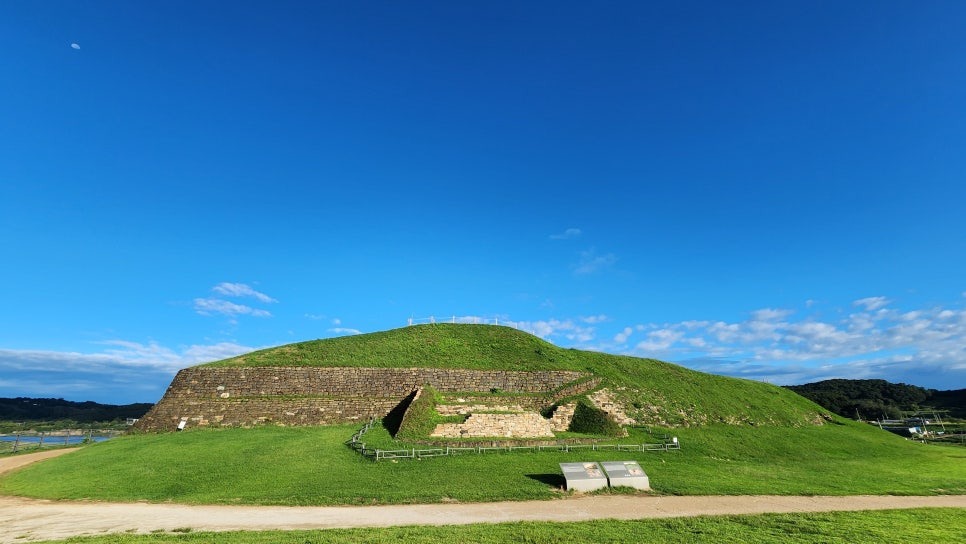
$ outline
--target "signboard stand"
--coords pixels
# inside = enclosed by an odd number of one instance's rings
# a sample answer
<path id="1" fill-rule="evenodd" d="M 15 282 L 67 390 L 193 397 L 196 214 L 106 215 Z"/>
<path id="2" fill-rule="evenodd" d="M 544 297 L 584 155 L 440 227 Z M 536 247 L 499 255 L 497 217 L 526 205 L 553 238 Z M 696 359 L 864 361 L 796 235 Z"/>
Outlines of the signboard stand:
<path id="1" fill-rule="evenodd" d="M 642 490 L 650 490 L 649 481 L 648 477 L 638 463 L 634 461 L 607 461 L 602 463 L 603 467 L 607 474 L 610 487 L 624 486 Z"/>
<path id="2" fill-rule="evenodd" d="M 599 464 L 595 462 L 584 462 L 580 463 L 560 463 L 560 467 L 565 477 L 567 490 L 585 491 L 591 491 L 606 488 L 608 484 L 607 478 Z"/>

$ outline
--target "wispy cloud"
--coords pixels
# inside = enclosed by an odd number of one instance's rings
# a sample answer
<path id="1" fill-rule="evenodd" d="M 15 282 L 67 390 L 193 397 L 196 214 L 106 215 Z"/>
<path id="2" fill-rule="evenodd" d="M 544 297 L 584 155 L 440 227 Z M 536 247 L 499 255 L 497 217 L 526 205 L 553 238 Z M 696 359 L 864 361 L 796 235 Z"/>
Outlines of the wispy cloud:
<path id="1" fill-rule="evenodd" d="M 889 304 L 890 301 L 884 296 L 879 296 L 875 297 L 869 297 L 857 300 L 853 302 L 854 306 L 862 307 L 868 311 L 873 311 L 884 307 Z"/>
<path id="2" fill-rule="evenodd" d="M 357 335 L 362 334 L 362 331 L 351 328 L 337 327 L 335 328 L 331 328 L 327 330 L 327 332 L 338 335 Z"/>
<path id="3" fill-rule="evenodd" d="M 599 272 L 612 266 L 617 262 L 617 257 L 611 253 L 600 255 L 597 254 L 595 248 L 580 252 L 580 259 L 573 272 L 578 275 L 587 275 Z"/>
<path id="4" fill-rule="evenodd" d="M 102 402 L 149 402 L 159 398 L 177 370 L 186 367 L 247 353 L 256 349 L 227 341 L 205 345 L 192 345 L 174 349 L 152 342 L 145 343 L 122 340 L 112 340 L 98 344 L 104 348 L 89 353 L 42 350 L 24 350 L 0 349 L 0 396 L 51 396 L 80 400 L 96 400 Z"/>
<path id="5" fill-rule="evenodd" d="M 609 317 L 604 314 L 597 314 L 599 315 L 585 316 L 580 318 L 581 321 L 588 324 L 592 324 L 603 323 L 609 321 Z"/>
<path id="6" fill-rule="evenodd" d="M 798 316 L 791 310 L 768 308 L 751 312 L 747 319 L 735 322 L 691 320 L 682 322 L 626 327 L 615 335 L 614 341 L 622 345 L 638 330 L 644 329 L 644 338 L 634 345 L 632 352 L 638 355 L 678 361 L 699 369 L 725 374 L 766 379 L 780 383 L 800 383 L 806 379 L 837 377 L 915 378 L 912 383 L 922 383 L 922 376 L 957 376 L 961 383 L 966 377 L 966 309 L 935 307 L 906 311 L 893 308 L 887 297 L 870 297 L 854 301 L 857 311 L 832 320 L 824 320 L 815 315 Z"/>
<path id="7" fill-rule="evenodd" d="M 577 228 L 569 228 L 561 233 L 549 235 L 550 240 L 562 240 L 573 239 L 579 237 L 582 233 L 581 229 Z"/>
<path id="8" fill-rule="evenodd" d="M 621 332 L 617 333 L 614 337 L 614 342 L 618 344 L 625 344 L 633 333 L 634 329 L 631 327 L 625 327 Z"/>
<path id="9" fill-rule="evenodd" d="M 253 308 L 249 306 L 214 298 L 196 298 L 194 301 L 194 308 L 197 313 L 208 316 L 213 315 L 224 315 L 232 317 L 242 315 L 250 315 L 256 317 L 271 317 L 271 313 L 265 310 Z"/>
<path id="10" fill-rule="evenodd" d="M 223 282 L 215 286 L 212 290 L 219 294 L 231 297 L 252 297 L 263 303 L 275 303 L 277 300 L 269 296 L 254 289 L 247 284 Z"/>
<path id="11" fill-rule="evenodd" d="M 228 316 L 233 319 L 238 316 L 247 315 L 255 317 L 271 317 L 272 315 L 269 311 L 215 297 L 205 297 L 203 298 L 195 298 L 193 306 L 196 313 L 207 316 L 220 315 Z M 248 285 L 239 283 L 222 282 L 212 288 L 213 292 L 226 297 L 247 297 L 252 298 L 262 303 L 275 303 L 279 301 L 263 293 L 258 291 Z"/>
<path id="12" fill-rule="evenodd" d="M 581 325 L 571 319 L 559 320 L 555 319 L 548 320 L 526 321 L 515 322 L 507 321 L 510 325 L 545 339 L 564 339 L 582 345 L 592 342 L 596 337 L 596 327 Z"/>

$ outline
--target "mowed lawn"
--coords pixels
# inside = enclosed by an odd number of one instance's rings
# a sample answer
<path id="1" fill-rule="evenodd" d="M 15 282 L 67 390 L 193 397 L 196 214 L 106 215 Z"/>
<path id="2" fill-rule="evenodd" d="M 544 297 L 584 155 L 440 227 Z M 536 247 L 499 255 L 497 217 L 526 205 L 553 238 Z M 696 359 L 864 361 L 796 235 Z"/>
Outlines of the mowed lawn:
<path id="1" fill-rule="evenodd" d="M 849 423 L 800 428 L 717 426 L 673 430 L 683 444 L 680 452 L 610 452 L 490 454 L 378 463 L 365 459 L 343 444 L 357 426 L 201 430 L 176 433 L 126 436 L 86 447 L 74 453 L 31 466 L 0 478 L 0 493 L 52 499 L 91 499 L 115 501 L 169 501 L 192 504 L 320 505 L 550 499 L 564 495 L 558 462 L 633 459 L 643 464 L 656 494 L 966 494 L 966 448 L 917 444 L 865 425 Z M 384 429 L 375 428 L 367 439 L 390 443 Z"/>
<path id="2" fill-rule="evenodd" d="M 296 531 L 197 533 L 186 527 L 175 532 L 140 535 L 124 534 L 74 538 L 64 541 L 76 544 L 164 544 L 187 543 L 234 544 L 319 544 L 330 543 L 367 544 L 395 542 L 411 544 L 434 544 L 439 542 L 490 543 L 523 542 L 536 544 L 621 543 L 657 544 L 670 542 L 774 544 L 797 543 L 853 544 L 865 543 L 894 544 L 914 542 L 957 543 L 966 532 L 966 516 L 961 509 L 911 509 L 888 511 L 705 517 L 627 521 L 607 520 L 567 523 L 532 522 L 434 527 L 414 527 Z"/>

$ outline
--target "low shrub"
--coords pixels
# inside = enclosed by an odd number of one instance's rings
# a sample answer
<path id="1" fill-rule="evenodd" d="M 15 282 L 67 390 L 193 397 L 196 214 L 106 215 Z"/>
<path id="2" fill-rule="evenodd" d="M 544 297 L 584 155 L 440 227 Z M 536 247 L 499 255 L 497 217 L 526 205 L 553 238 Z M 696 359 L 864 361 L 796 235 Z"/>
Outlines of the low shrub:
<path id="1" fill-rule="evenodd" d="M 624 436 L 624 429 L 606 412 L 591 405 L 587 399 L 583 398 L 577 402 L 574 415 L 570 425 L 567 431 L 589 434 L 593 434 L 609 436 Z"/>

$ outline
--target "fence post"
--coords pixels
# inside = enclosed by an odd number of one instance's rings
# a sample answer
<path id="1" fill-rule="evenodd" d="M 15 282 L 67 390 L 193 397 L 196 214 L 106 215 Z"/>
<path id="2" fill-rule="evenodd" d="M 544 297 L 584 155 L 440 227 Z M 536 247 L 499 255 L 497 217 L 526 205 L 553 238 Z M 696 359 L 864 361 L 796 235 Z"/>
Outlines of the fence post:
<path id="1" fill-rule="evenodd" d="M 64 444 L 65 446 L 69 445 L 70 431 L 70 429 L 67 429 L 67 431 L 65 435 L 65 440 Z"/>

